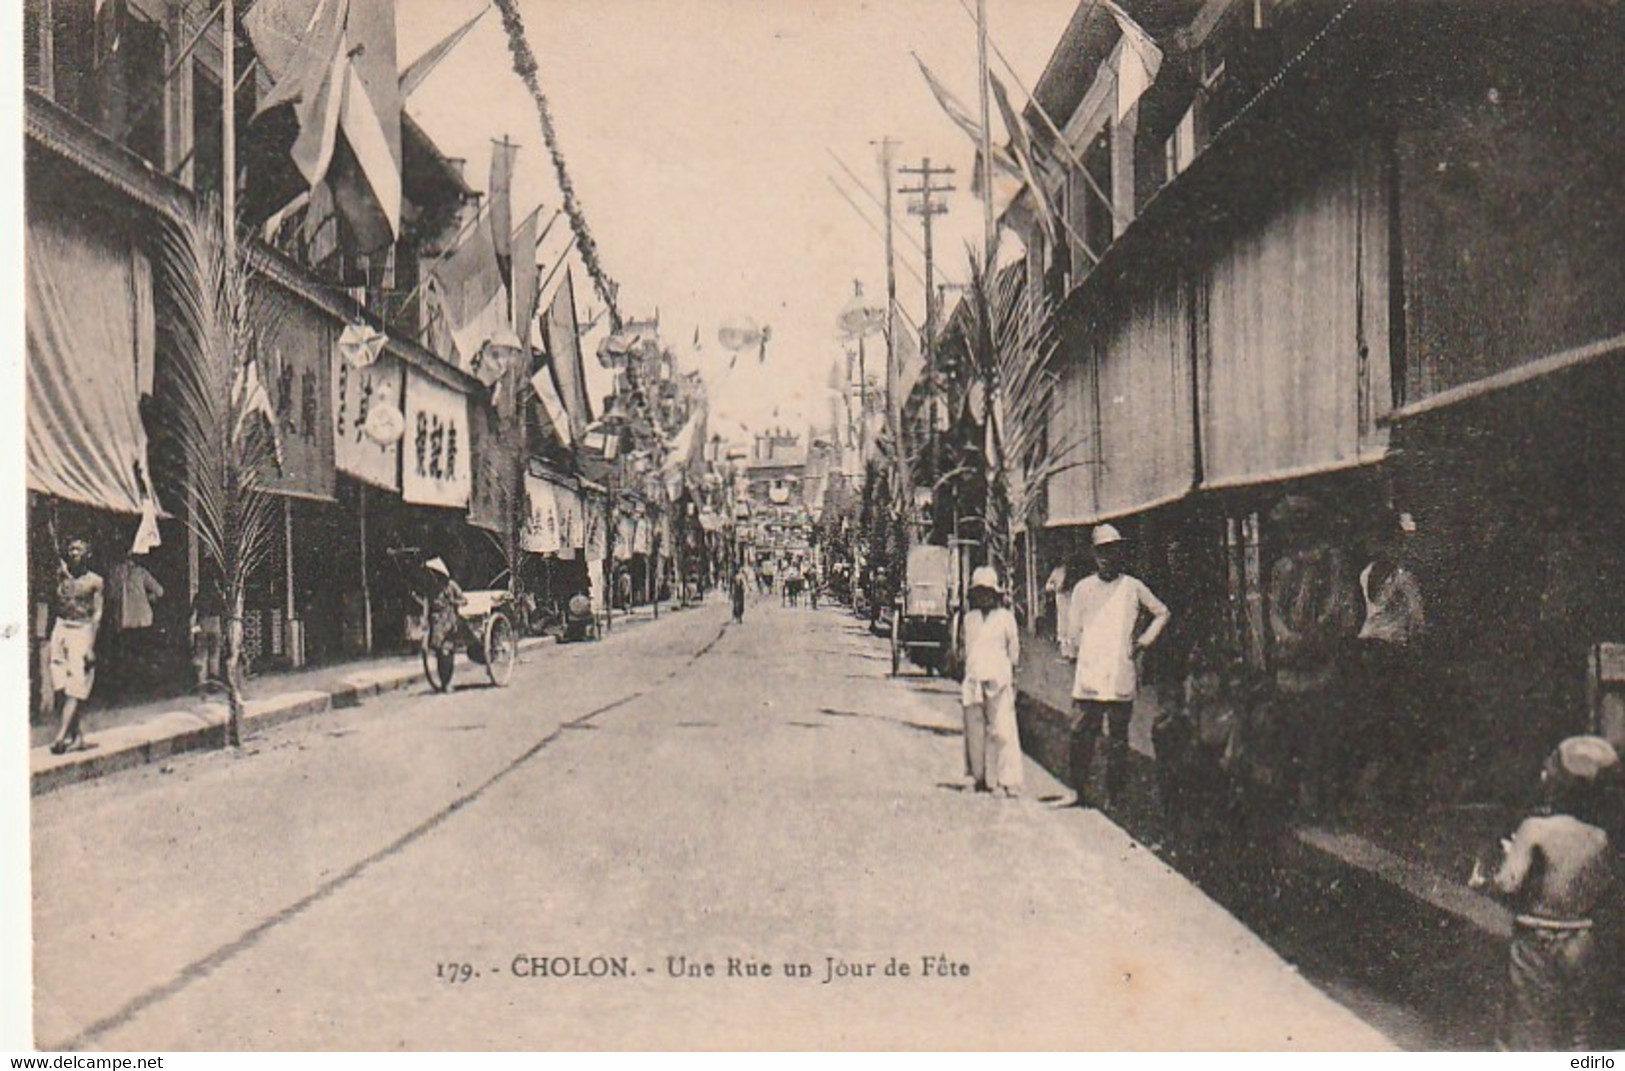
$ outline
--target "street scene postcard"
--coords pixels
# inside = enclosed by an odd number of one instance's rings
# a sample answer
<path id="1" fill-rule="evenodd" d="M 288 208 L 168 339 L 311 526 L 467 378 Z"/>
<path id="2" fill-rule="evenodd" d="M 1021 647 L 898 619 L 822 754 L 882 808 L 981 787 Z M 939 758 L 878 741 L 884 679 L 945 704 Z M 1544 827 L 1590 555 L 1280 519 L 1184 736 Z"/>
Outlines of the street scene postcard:
<path id="1" fill-rule="evenodd" d="M 24 0 L 11 11 L 21 56 L 17 464 L 12 651 L 22 921 L 18 1048 L 50 1052 L 668 1050 L 1549 1051 L 1570 1067 L 1609 1068 L 1625 1036 L 1625 2 L 1605 0 Z"/>

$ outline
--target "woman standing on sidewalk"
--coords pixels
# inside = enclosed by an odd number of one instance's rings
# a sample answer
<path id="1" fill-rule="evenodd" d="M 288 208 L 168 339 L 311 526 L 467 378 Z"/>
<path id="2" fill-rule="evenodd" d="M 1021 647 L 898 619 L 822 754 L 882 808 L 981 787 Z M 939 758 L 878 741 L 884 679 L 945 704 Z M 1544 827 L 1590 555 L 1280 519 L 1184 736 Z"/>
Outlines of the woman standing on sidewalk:
<path id="1" fill-rule="evenodd" d="M 971 609 L 965 620 L 966 664 L 961 696 L 964 715 L 967 772 L 976 791 L 996 791 L 1007 799 L 1019 796 L 1023 778 L 1015 697 L 1014 669 L 1020 658 L 1019 635 L 1014 615 L 1001 605 L 1001 589 L 996 569 L 984 565 L 973 571 L 969 594 Z"/>

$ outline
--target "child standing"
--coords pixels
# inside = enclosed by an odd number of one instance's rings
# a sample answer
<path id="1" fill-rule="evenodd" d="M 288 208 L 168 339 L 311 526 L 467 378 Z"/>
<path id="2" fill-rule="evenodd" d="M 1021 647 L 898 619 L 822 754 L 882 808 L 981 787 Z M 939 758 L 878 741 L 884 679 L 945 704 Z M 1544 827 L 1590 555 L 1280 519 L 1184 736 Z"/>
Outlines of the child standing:
<path id="1" fill-rule="evenodd" d="M 1022 762 L 1016 717 L 1014 671 L 1021 655 L 1016 619 L 1002 604 L 999 578 L 996 569 L 984 565 L 973 571 L 969 594 L 970 610 L 965 619 L 966 664 L 961 696 L 964 714 L 967 771 L 977 791 L 995 791 L 1007 799 L 1019 796 L 1022 780 Z"/>
<path id="2" fill-rule="evenodd" d="M 1600 814 L 1603 789 L 1619 768 L 1614 748 L 1600 737 L 1584 736 L 1565 739 L 1547 760 L 1541 778 L 1548 805 L 1524 820 L 1510 838 L 1501 841 L 1502 861 L 1493 877 L 1476 865 L 1470 884 L 1475 887 L 1491 884 L 1517 911 L 1510 949 L 1509 989 L 1504 1042 L 1509 1049 L 1524 1051 L 1575 1051 L 1588 1049 L 1605 963 L 1593 917 L 1613 890 L 1613 856 Z"/>

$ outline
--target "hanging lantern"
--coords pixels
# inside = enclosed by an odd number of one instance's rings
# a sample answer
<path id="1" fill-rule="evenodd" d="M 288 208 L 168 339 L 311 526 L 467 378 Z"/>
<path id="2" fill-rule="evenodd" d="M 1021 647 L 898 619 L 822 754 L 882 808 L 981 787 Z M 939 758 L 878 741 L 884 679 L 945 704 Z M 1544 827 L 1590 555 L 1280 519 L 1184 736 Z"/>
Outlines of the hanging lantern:
<path id="1" fill-rule="evenodd" d="M 337 343 L 341 356 L 351 367 L 364 368 L 374 363 L 387 343 L 387 336 L 363 321 L 346 325 Z"/>

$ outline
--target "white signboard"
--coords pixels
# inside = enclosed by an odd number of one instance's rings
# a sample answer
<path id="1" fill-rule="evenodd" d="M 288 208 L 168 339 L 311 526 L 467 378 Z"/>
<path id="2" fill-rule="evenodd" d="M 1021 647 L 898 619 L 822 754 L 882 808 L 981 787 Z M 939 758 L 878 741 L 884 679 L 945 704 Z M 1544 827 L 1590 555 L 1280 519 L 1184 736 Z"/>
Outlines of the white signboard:
<path id="1" fill-rule="evenodd" d="M 551 482 L 527 473 L 525 477 L 526 503 L 526 518 L 521 534 L 521 547 L 528 552 L 548 555 L 557 554 L 561 547 L 561 497 L 569 493 Z"/>
<path id="2" fill-rule="evenodd" d="M 472 486 L 471 446 L 466 395 L 437 383 L 408 368 L 406 380 L 406 428 L 402 442 L 401 489 L 403 499 L 409 503 L 465 508 L 469 505 Z"/>
<path id="3" fill-rule="evenodd" d="M 381 444 L 368 430 L 368 417 L 383 406 L 402 408 L 403 368 L 398 359 L 385 355 L 364 367 L 358 367 L 344 358 L 341 348 L 334 346 L 331 382 L 336 466 L 339 471 L 374 486 L 394 491 L 399 489 L 400 440 Z"/>

